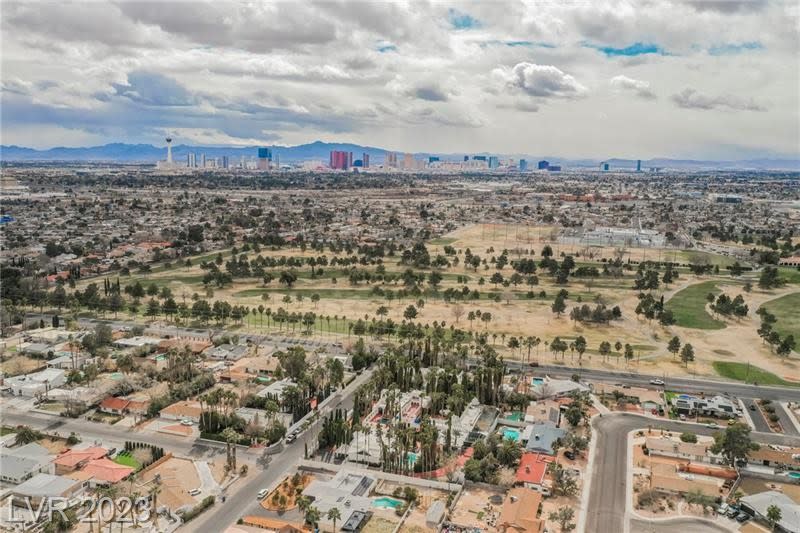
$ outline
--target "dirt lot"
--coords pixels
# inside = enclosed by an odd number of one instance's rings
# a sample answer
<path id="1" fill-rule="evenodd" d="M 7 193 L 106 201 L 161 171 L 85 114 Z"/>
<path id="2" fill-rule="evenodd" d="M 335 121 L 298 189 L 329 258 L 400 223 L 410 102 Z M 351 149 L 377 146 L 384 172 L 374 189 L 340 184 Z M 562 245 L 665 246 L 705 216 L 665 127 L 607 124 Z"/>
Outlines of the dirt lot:
<path id="1" fill-rule="evenodd" d="M 498 531 L 494 526 L 489 525 L 490 518 L 499 516 L 505 496 L 505 490 L 499 488 L 492 490 L 486 488 L 471 487 L 463 492 L 450 516 L 450 521 L 461 526 L 474 527 L 491 532 Z M 492 503 L 493 499 L 497 503 Z"/>
<path id="2" fill-rule="evenodd" d="M 139 477 L 138 484 L 145 486 L 154 479 L 156 473 L 161 475 L 161 491 L 158 496 L 159 505 L 166 505 L 173 510 L 185 505 L 194 505 L 198 501 L 187 492 L 192 489 L 200 487 L 201 483 L 193 462 L 189 460 L 172 457 L 155 468 L 146 472 Z"/>

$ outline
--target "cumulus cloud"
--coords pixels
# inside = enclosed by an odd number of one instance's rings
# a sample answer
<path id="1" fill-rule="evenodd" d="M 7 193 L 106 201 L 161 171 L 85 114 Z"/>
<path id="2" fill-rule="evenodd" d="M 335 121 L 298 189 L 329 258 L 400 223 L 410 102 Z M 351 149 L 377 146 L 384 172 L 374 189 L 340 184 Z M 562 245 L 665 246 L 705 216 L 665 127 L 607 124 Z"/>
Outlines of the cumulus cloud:
<path id="1" fill-rule="evenodd" d="M 725 109 L 737 111 L 757 111 L 762 112 L 767 108 L 751 99 L 743 99 L 733 95 L 724 95 L 712 96 L 701 93 L 692 88 L 686 88 L 679 93 L 675 94 L 671 97 L 673 102 L 681 108 L 706 110 Z"/>
<path id="2" fill-rule="evenodd" d="M 327 137 L 412 151 L 527 150 L 563 154 L 564 137 L 533 124 L 526 114 L 539 111 L 571 133 L 568 146 L 576 155 L 605 157 L 623 144 L 638 156 L 700 154 L 709 139 L 732 146 L 742 143 L 794 154 L 798 145 L 796 82 L 798 77 L 796 15 L 784 2 L 704 0 L 557 2 L 508 2 L 500 9 L 493 3 L 370 2 L 353 5 L 339 1 L 264 2 L 237 3 L 167 0 L 160 2 L 54 3 L 20 2 L 4 4 L 1 20 L 3 58 L 2 97 L 4 142 L 25 144 L 36 130 L 54 144 L 73 145 L 76 138 L 159 143 L 166 128 L 189 139 L 246 142 L 265 137 L 264 129 L 290 143 Z M 770 105 L 765 113 L 707 113 L 690 124 L 674 108 L 763 111 L 762 101 Z M 623 98 L 608 102 L 610 89 L 650 103 L 648 125 L 635 120 L 638 110 Z M 605 113 L 604 125 L 620 133 L 601 139 L 585 119 Z M 658 139 L 642 134 L 655 124 L 665 134 Z M 586 47 L 586 42 L 601 48 L 603 53 Z"/>
<path id="3" fill-rule="evenodd" d="M 126 97 L 135 102 L 153 106 L 189 106 L 196 101 L 189 91 L 176 81 L 166 76 L 157 73 L 138 71 L 128 74 L 128 84 L 112 84 L 117 95 Z"/>
<path id="4" fill-rule="evenodd" d="M 504 83 L 505 87 L 513 92 L 521 92 L 534 97 L 545 98 L 574 98 L 583 96 L 589 91 L 572 76 L 565 73 L 555 66 L 549 65 L 541 65 L 525 62 L 521 62 L 510 68 L 505 66 L 499 67 L 493 71 L 493 75 Z"/>
<path id="5" fill-rule="evenodd" d="M 640 98 L 651 100 L 656 98 L 656 94 L 652 90 L 649 82 L 635 79 L 622 75 L 618 75 L 610 80 L 610 85 L 616 90 L 620 92 L 631 92 Z"/>

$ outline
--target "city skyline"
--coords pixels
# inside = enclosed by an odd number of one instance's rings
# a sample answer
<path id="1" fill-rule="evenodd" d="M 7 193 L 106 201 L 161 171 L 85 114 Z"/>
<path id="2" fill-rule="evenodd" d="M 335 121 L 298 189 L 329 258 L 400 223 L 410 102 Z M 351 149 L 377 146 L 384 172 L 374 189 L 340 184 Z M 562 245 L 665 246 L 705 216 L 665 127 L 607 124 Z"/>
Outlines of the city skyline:
<path id="1" fill-rule="evenodd" d="M 159 144 L 168 135 L 194 145 L 294 145 L 316 139 L 384 146 L 403 152 L 452 153 L 551 154 L 566 158 L 665 157 L 717 160 L 798 157 L 799 134 L 797 6 L 787 2 L 705 2 L 677 1 L 656 3 L 514 4 L 469 3 L 425 6 L 396 4 L 274 4 L 252 7 L 231 3 L 205 5 L 132 3 L 56 5 L 7 3 L 3 15 L 2 143 L 38 148 L 98 145 L 115 142 Z"/>

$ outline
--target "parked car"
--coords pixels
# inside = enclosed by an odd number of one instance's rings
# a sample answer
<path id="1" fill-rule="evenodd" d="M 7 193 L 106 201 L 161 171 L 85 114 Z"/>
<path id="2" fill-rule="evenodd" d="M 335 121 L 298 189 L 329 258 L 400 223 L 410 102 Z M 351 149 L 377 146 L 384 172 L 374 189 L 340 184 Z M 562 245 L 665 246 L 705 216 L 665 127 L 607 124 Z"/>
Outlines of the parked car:
<path id="1" fill-rule="evenodd" d="M 740 512 L 738 507 L 736 506 L 730 506 L 726 513 L 727 517 L 732 519 L 736 517 L 739 513 Z"/>
<path id="2" fill-rule="evenodd" d="M 564 452 L 564 456 L 570 460 L 574 460 L 576 456 L 575 452 L 571 450 L 567 450 Z"/>
<path id="3" fill-rule="evenodd" d="M 528 364 L 532 367 L 539 367 L 539 363 L 535 361 L 531 362 Z"/>
<path id="4" fill-rule="evenodd" d="M 257 499 L 261 500 L 265 498 L 268 493 L 268 489 L 264 488 L 266 489 L 261 489 L 257 494 Z"/>
<path id="5" fill-rule="evenodd" d="M 719 515 L 725 515 L 729 509 L 729 508 L 728 504 L 723 502 L 718 508 L 717 511 Z"/>
<path id="6" fill-rule="evenodd" d="M 663 380 L 659 379 L 655 378 L 657 379 L 652 379 L 650 380 L 650 384 L 660 386 L 664 386 L 665 382 Z"/>
<path id="7" fill-rule="evenodd" d="M 713 422 L 712 423 L 706 424 L 706 427 L 710 429 L 719 429 L 721 426 Z"/>
<path id="8" fill-rule="evenodd" d="M 287 436 L 285 440 L 286 444 L 290 444 L 296 439 L 296 435 L 292 434 L 291 434 Z"/>
<path id="9" fill-rule="evenodd" d="M 201 490 L 199 489 L 200 488 L 190 489 L 189 494 L 192 496 L 198 496 L 200 493 L 201 495 Z"/>
<path id="10" fill-rule="evenodd" d="M 681 421 L 686 421 L 686 419 L 687 419 L 685 414 L 680 414 L 679 418 L 680 418 Z"/>
<path id="11" fill-rule="evenodd" d="M 756 410 L 756 405 L 753 403 L 752 402 L 749 406 L 749 410 L 754 411 Z"/>
<path id="12" fill-rule="evenodd" d="M 747 521 L 751 518 L 747 513 L 743 512 L 741 512 L 735 518 L 737 522 L 742 523 L 743 523 Z"/>
<path id="13" fill-rule="evenodd" d="M 193 421 L 190 419 L 186 418 L 182 420 L 181 421 L 181 425 L 186 426 L 191 426 L 193 425 Z"/>

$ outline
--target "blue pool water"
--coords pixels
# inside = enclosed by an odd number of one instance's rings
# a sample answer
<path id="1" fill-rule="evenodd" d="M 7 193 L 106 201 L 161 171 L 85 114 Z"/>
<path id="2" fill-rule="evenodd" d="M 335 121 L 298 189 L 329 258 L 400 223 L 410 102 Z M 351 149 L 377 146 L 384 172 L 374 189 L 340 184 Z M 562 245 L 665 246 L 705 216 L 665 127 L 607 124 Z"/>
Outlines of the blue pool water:
<path id="1" fill-rule="evenodd" d="M 414 465 L 416 462 L 418 458 L 418 454 L 414 452 L 408 452 L 407 455 L 407 460 L 410 465 Z"/>
<path id="2" fill-rule="evenodd" d="M 795 479 L 800 479 L 800 472 L 789 472 L 787 475 L 792 478 Z"/>
<path id="3" fill-rule="evenodd" d="M 403 505 L 402 501 L 393 498 L 387 497 L 380 497 L 372 500 L 372 506 L 378 508 L 387 508 L 395 509 Z"/>
<path id="4" fill-rule="evenodd" d="M 544 379 L 543 378 L 535 377 L 533 378 L 532 379 L 532 384 L 535 385 L 541 385 L 544 383 Z"/>
<path id="5" fill-rule="evenodd" d="M 511 428 L 503 428 L 501 433 L 504 439 L 509 438 L 515 441 L 519 441 L 520 434 L 519 430 Z"/>

